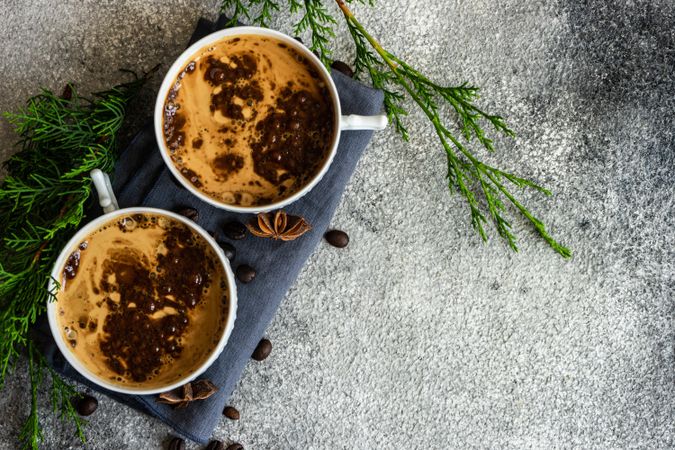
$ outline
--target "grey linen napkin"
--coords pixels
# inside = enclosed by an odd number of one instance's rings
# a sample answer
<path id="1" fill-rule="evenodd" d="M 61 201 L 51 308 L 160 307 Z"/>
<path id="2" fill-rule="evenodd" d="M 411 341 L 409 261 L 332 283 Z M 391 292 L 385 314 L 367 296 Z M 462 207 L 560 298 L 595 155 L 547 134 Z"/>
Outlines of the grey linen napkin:
<path id="1" fill-rule="evenodd" d="M 49 336 L 45 353 L 49 361 L 58 371 L 124 403 L 154 416 L 171 426 L 179 434 L 196 442 L 207 443 L 222 415 L 222 411 L 242 372 L 289 288 L 293 283 L 302 267 L 321 239 L 330 222 L 345 187 L 372 135 L 372 131 L 349 131 L 342 134 L 336 156 L 329 170 L 319 184 L 308 194 L 285 209 L 288 213 L 305 217 L 314 228 L 296 241 L 284 242 L 247 236 L 244 240 L 231 242 L 236 247 L 237 255 L 232 265 L 234 269 L 240 264 L 248 264 L 256 269 L 257 277 L 249 284 L 237 283 L 238 299 L 237 315 L 233 331 L 223 352 L 217 360 L 200 378 L 207 378 L 219 387 L 219 392 L 205 400 L 194 402 L 184 409 L 176 409 L 156 402 L 157 396 L 140 396 L 122 395 L 104 390 L 84 379 L 68 365 Z M 115 170 L 113 185 L 121 208 L 141 205 L 172 210 L 189 206 L 199 210 L 198 224 L 208 231 L 219 233 L 222 224 L 230 220 L 248 221 L 251 216 L 225 212 L 202 202 L 179 185 L 165 167 L 157 146 L 152 126 L 146 126 L 133 140 L 123 152 Z M 381 113 L 383 106 L 383 96 L 381 92 L 365 86 L 334 70 L 332 75 L 338 90 L 343 113 L 369 115 Z M 191 42 L 224 27 L 228 19 L 222 17 L 215 23 L 200 19 Z"/>

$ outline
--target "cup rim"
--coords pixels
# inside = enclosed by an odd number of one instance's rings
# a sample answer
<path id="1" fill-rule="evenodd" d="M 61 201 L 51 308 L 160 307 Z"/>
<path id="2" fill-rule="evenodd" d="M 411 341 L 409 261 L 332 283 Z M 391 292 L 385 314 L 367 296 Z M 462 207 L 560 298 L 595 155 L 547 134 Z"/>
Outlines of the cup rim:
<path id="1" fill-rule="evenodd" d="M 229 262 L 223 251 L 212 236 L 197 224 L 184 217 L 170 211 L 158 208 L 142 207 L 130 207 L 117 210 L 104 214 L 89 222 L 76 233 L 62 249 L 53 267 L 48 285 L 48 292 L 56 292 L 56 280 L 60 279 L 62 269 L 70 250 L 89 234 L 104 223 L 122 215 L 139 213 L 164 215 L 181 222 L 205 239 L 217 255 L 225 274 L 228 285 L 228 315 L 223 332 L 218 342 L 207 359 L 197 367 L 179 380 L 165 386 L 153 388 L 127 388 L 110 382 L 89 370 L 84 364 L 79 361 L 66 343 L 58 325 L 57 310 L 57 301 L 53 299 L 47 303 L 47 315 L 51 332 L 59 350 L 69 364 L 81 375 L 90 381 L 107 390 L 129 395 L 144 395 L 157 394 L 169 391 L 185 384 L 196 378 L 208 369 L 221 354 L 229 340 L 235 323 L 237 310 L 237 295 L 234 275 Z"/>
<path id="2" fill-rule="evenodd" d="M 339 97 L 336 86 L 329 73 L 317 56 L 301 43 L 286 34 L 271 29 L 252 26 L 240 26 L 217 31 L 206 36 L 194 43 L 179 55 L 168 70 L 159 89 L 155 105 L 154 116 L 154 127 L 156 139 L 163 160 L 173 176 L 192 194 L 207 203 L 220 209 L 240 213 L 260 213 L 280 209 L 294 202 L 308 193 L 318 184 L 329 169 L 336 154 L 341 134 L 340 124 L 341 112 Z M 198 51 L 212 43 L 234 35 L 252 35 L 273 37 L 289 45 L 312 61 L 314 65 L 320 72 L 327 84 L 334 112 L 334 131 L 329 153 L 320 169 L 309 182 L 291 196 L 271 204 L 258 206 L 245 206 L 231 205 L 217 200 L 205 194 L 192 185 L 180 172 L 171 160 L 163 135 L 163 117 L 164 103 L 172 84 L 182 68 Z"/>

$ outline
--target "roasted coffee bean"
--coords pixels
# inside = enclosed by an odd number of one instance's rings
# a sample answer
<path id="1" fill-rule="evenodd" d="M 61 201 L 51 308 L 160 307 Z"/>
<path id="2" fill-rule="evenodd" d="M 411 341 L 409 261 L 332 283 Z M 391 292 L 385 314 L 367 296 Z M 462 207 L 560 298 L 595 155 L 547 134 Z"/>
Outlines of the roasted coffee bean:
<path id="1" fill-rule="evenodd" d="M 64 89 L 62 93 L 61 98 L 65 100 L 71 100 L 73 96 L 73 92 L 72 87 L 70 84 L 67 84 L 64 88 Z"/>
<path id="2" fill-rule="evenodd" d="M 197 210 L 193 208 L 189 207 L 185 207 L 180 209 L 176 211 L 176 213 L 185 217 L 193 221 L 197 221 L 199 217 L 199 214 Z"/>
<path id="3" fill-rule="evenodd" d="M 79 415 L 84 416 L 88 416 L 94 413 L 98 407 L 98 403 L 97 399 L 90 395 L 86 395 L 76 400 L 76 409 Z"/>
<path id="4" fill-rule="evenodd" d="M 168 449 L 169 450 L 185 450 L 185 440 L 181 438 L 177 437 L 175 437 L 169 442 Z"/>
<path id="5" fill-rule="evenodd" d="M 244 448 L 241 444 L 237 443 L 232 443 L 234 444 L 229 445 L 226 450 L 243 450 Z"/>
<path id="6" fill-rule="evenodd" d="M 245 238 L 246 234 L 246 229 L 245 225 L 240 222 L 236 221 L 231 221 L 226 223 L 223 227 L 223 231 L 227 237 L 233 240 L 240 240 Z"/>
<path id="7" fill-rule="evenodd" d="M 236 255 L 236 251 L 235 247 L 230 244 L 230 243 L 222 241 L 217 241 L 218 244 L 222 249 L 225 255 L 228 259 L 229 261 L 233 261 L 235 259 Z"/>
<path id="8" fill-rule="evenodd" d="M 210 444 L 208 445 L 207 445 L 205 450 L 225 450 L 225 446 L 222 442 L 218 441 L 212 441 L 208 443 Z"/>
<path id="9" fill-rule="evenodd" d="M 252 358 L 257 361 L 261 361 L 267 358 L 270 354 L 272 350 L 272 344 L 270 340 L 263 338 L 259 343 L 252 354 Z"/>
<path id="10" fill-rule="evenodd" d="M 347 63 L 340 61 L 334 60 L 332 65 L 330 65 L 333 69 L 343 73 L 349 77 L 350 78 L 354 78 L 354 72 L 351 67 Z"/>
<path id="11" fill-rule="evenodd" d="M 256 275 L 256 271 L 251 266 L 244 264 L 237 266 L 236 273 L 236 277 L 243 283 L 249 283 L 254 279 Z"/>
<path id="12" fill-rule="evenodd" d="M 294 39 L 301 43 L 303 43 L 302 39 L 299 37 L 294 37 Z"/>
<path id="13" fill-rule="evenodd" d="M 239 411 L 235 408 L 231 406 L 228 406 L 224 408 L 223 413 L 226 417 L 232 420 L 238 420 L 240 419 L 240 415 Z"/>
<path id="14" fill-rule="evenodd" d="M 329 244 L 335 247 L 342 248 L 346 247 L 349 243 L 349 236 L 344 231 L 338 230 L 331 230 L 325 233 L 324 237 Z"/>

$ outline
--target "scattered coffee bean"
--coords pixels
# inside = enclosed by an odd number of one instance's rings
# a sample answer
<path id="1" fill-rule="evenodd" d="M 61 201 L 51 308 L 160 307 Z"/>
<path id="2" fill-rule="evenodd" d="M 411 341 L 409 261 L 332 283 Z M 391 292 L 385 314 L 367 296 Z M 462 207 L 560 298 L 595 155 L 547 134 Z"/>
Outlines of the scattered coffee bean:
<path id="1" fill-rule="evenodd" d="M 267 358 L 270 354 L 272 350 L 272 344 L 270 340 L 263 338 L 259 343 L 252 354 L 252 358 L 257 361 L 261 361 Z"/>
<path id="2" fill-rule="evenodd" d="M 228 406 L 224 408 L 223 413 L 226 417 L 232 420 L 238 420 L 240 419 L 240 415 L 239 411 L 235 408 L 231 406 Z"/>
<path id="3" fill-rule="evenodd" d="M 237 443 L 232 443 L 234 444 L 229 445 L 226 450 L 243 450 L 244 448 L 241 444 Z"/>
<path id="4" fill-rule="evenodd" d="M 217 241 L 218 244 L 222 249 L 225 255 L 228 259 L 229 261 L 233 261 L 235 259 L 236 255 L 236 251 L 235 247 L 230 244 L 230 243 L 222 241 Z"/>
<path id="5" fill-rule="evenodd" d="M 256 271 L 251 266 L 244 264 L 237 266 L 236 273 L 236 277 L 243 283 L 249 283 L 254 279 L 256 275 Z"/>
<path id="6" fill-rule="evenodd" d="M 221 441 L 217 440 L 212 440 L 207 446 L 205 450 L 224 450 L 224 445 Z"/>
<path id="7" fill-rule="evenodd" d="M 71 100 L 73 95 L 73 92 L 72 87 L 70 84 L 66 84 L 62 93 L 61 98 L 65 100 Z"/>
<path id="8" fill-rule="evenodd" d="M 303 43 L 302 39 L 299 37 L 294 37 L 294 39 L 301 43 Z"/>
<path id="9" fill-rule="evenodd" d="M 247 229 L 246 229 L 245 225 L 240 222 L 236 221 L 231 221 L 226 223 L 223 227 L 224 232 L 227 237 L 233 240 L 240 240 L 245 238 Z"/>
<path id="10" fill-rule="evenodd" d="M 331 68 L 338 71 L 351 78 L 353 78 L 354 74 L 353 70 L 349 65 L 344 62 L 337 60 L 336 60 L 331 64 Z"/>
<path id="11" fill-rule="evenodd" d="M 181 438 L 178 437 L 174 437 L 169 443 L 168 450 L 185 450 L 185 440 Z"/>
<path id="12" fill-rule="evenodd" d="M 88 416 L 94 413 L 98 406 L 98 402 L 96 398 L 90 395 L 86 395 L 76 400 L 76 409 L 79 415 L 84 416 Z"/>
<path id="13" fill-rule="evenodd" d="M 199 214 L 197 210 L 193 208 L 189 207 L 185 207 L 180 209 L 176 211 L 177 213 L 178 214 L 183 216 L 191 220 L 196 222 L 199 218 Z"/>
<path id="14" fill-rule="evenodd" d="M 324 237 L 329 244 L 335 247 L 342 248 L 346 247 L 349 243 L 349 236 L 344 231 L 338 230 L 331 230 L 325 233 Z"/>

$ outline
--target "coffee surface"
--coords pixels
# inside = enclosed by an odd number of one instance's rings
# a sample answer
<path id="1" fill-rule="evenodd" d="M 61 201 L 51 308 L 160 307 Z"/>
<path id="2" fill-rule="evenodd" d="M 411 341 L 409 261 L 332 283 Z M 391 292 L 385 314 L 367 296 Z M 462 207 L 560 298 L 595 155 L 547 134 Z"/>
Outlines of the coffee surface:
<path id="1" fill-rule="evenodd" d="M 266 205 L 291 196 L 312 180 L 326 160 L 334 134 L 334 113 L 326 81 L 311 61 L 286 44 L 276 39 L 251 35 L 242 35 L 222 40 L 197 53 L 179 74 L 165 101 L 163 124 L 164 137 L 173 163 L 190 183 L 209 197 L 224 203 L 243 206 Z"/>
<path id="2" fill-rule="evenodd" d="M 62 270 L 61 287 L 57 294 L 57 317 L 63 336 L 76 356 L 90 371 L 114 384 L 130 387 L 152 388 L 171 384 L 204 362 L 212 352 L 223 333 L 228 311 L 227 284 L 219 258 L 205 240 L 184 224 L 167 216 L 156 214 L 133 214 L 115 218 L 91 234 L 72 251 Z"/>

